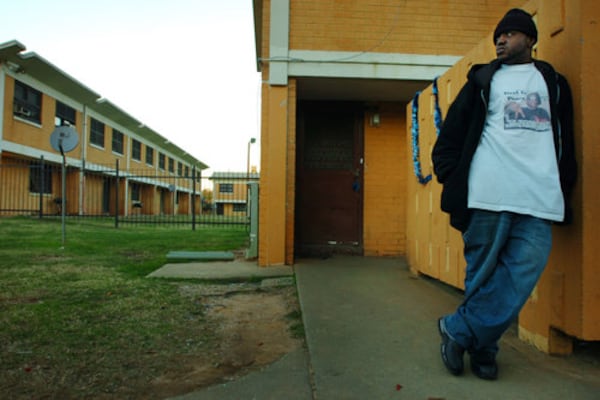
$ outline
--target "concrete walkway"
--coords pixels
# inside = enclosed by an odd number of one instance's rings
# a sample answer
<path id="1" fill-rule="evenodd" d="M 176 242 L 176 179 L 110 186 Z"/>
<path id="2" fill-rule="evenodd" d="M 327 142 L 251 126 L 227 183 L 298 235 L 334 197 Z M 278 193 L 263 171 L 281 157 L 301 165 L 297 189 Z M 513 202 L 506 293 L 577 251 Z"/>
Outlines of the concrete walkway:
<path id="1" fill-rule="evenodd" d="M 261 268 L 254 262 L 239 260 L 233 261 L 220 261 L 204 262 L 170 263 L 151 273 L 147 277 L 158 278 L 180 278 L 210 280 L 248 280 L 269 278 L 287 276 L 294 276 L 293 268 L 289 266 L 282 266 L 266 268 Z"/>
<path id="2" fill-rule="evenodd" d="M 453 310 L 460 301 L 461 293 L 428 278 L 412 276 L 402 258 L 336 257 L 325 260 L 300 260 L 294 268 L 306 332 L 307 348 L 290 354 L 261 371 L 254 372 L 237 381 L 212 387 L 180 397 L 180 399 L 299 399 L 306 400 L 398 399 L 423 400 L 441 399 L 506 400 L 555 399 L 600 400 L 600 360 L 548 356 L 519 341 L 513 331 L 507 333 L 502 341 L 498 362 L 500 370 L 498 381 L 490 382 L 479 379 L 470 372 L 467 361 L 465 375 L 458 377 L 452 376 L 445 369 L 440 359 L 436 321 L 439 316 Z"/>

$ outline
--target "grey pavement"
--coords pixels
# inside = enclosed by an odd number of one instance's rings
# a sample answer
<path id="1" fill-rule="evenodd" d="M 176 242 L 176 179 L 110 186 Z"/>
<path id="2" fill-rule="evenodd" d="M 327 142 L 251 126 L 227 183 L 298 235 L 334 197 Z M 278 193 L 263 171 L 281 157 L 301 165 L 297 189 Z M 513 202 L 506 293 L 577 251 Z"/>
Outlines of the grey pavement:
<path id="1" fill-rule="evenodd" d="M 306 336 L 306 347 L 291 353 L 261 370 L 253 372 L 235 381 L 213 386 L 178 398 L 187 400 L 222 399 L 362 400 L 367 399 L 450 400 L 460 399 L 487 400 L 553 399 L 600 400 L 600 362 L 597 358 L 561 357 L 549 356 L 518 340 L 514 329 L 505 334 L 498 357 L 499 379 L 492 382 L 479 379 L 469 371 L 467 357 L 465 374 L 458 377 L 451 375 L 445 370 L 439 355 L 439 336 L 436 323 L 438 317 L 453 310 L 460 303 L 461 293 L 436 281 L 411 274 L 403 258 L 335 257 L 327 259 L 300 259 L 291 271 L 282 266 L 280 273 L 295 273 Z M 255 269 L 253 276 L 270 273 L 252 263 L 246 263 L 248 270 Z"/>

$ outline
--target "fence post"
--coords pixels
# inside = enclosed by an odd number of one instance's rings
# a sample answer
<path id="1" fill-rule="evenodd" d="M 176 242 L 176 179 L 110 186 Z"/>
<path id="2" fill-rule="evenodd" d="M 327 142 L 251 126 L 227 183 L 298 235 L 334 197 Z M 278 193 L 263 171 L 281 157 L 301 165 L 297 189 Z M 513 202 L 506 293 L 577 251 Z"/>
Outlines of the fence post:
<path id="1" fill-rule="evenodd" d="M 248 189 L 250 193 L 250 219 L 249 224 L 250 228 L 249 236 L 250 242 L 249 247 L 246 252 L 246 259 L 252 259 L 258 257 L 258 215 L 259 209 L 258 205 L 259 187 L 258 182 L 253 182 L 248 184 Z"/>
<path id="2" fill-rule="evenodd" d="M 44 159 L 43 154 L 40 158 L 41 160 L 39 166 L 38 171 L 40 178 L 39 183 L 40 181 L 39 196 L 39 218 L 41 219 L 43 216 L 43 197 L 45 185 L 44 172 Z"/>
<path id="3" fill-rule="evenodd" d="M 195 166 L 192 166 L 192 173 L 191 177 L 192 183 L 192 197 L 191 201 L 192 219 L 192 230 L 195 231 L 196 225 L 196 211 L 195 207 L 196 191 L 196 170 Z"/>
<path id="4" fill-rule="evenodd" d="M 120 160 L 116 159 L 115 176 L 115 228 L 118 228 L 119 222 L 119 161 Z"/>

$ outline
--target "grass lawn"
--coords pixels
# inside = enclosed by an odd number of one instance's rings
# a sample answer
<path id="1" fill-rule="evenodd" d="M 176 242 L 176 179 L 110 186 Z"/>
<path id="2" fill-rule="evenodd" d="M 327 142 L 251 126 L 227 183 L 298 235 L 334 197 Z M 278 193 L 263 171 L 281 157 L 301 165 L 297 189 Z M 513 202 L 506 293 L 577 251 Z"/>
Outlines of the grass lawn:
<path id="1" fill-rule="evenodd" d="M 216 251 L 240 249 L 247 245 L 248 236 L 244 227 L 234 228 L 172 228 L 137 226 L 115 229 L 110 222 L 79 221 L 66 224 L 66 246 L 62 250 L 60 221 L 50 221 L 21 217 L 0 219 L 0 350 L 2 357 L 0 372 L 0 392 L 12 398 L 102 398 L 117 393 L 127 397 L 122 387 L 144 384 L 159 376 L 165 365 L 174 364 L 181 356 L 195 356 L 211 351 L 213 332 L 205 322 L 201 305 L 181 295 L 175 282 L 144 277 L 166 263 L 166 254 L 172 250 Z"/>

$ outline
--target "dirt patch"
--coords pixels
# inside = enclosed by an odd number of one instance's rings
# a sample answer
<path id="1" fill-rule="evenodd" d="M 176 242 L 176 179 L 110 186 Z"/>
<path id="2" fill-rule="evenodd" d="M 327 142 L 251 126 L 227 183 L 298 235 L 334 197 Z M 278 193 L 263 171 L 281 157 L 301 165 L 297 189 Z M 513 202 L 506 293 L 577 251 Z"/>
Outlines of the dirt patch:
<path id="1" fill-rule="evenodd" d="M 212 324 L 216 335 L 213 350 L 208 354 L 183 358 L 179 360 L 182 364 L 179 368 L 168 370 L 149 384 L 147 395 L 160 398 L 182 394 L 218 383 L 229 381 L 274 362 L 286 354 L 303 345 L 303 339 L 293 332 L 294 326 L 301 323 L 295 288 L 290 286 L 262 289 L 252 284 L 181 286 L 183 296 L 192 296 L 202 302 L 207 322 Z"/>
<path id="2" fill-rule="evenodd" d="M 144 337 L 131 337 L 116 331 L 104 338 L 110 345 L 99 346 L 100 337 L 90 337 L 85 346 L 78 348 L 63 347 L 60 353 L 45 351 L 48 347 L 36 347 L 24 338 L 5 347 L 14 361 L 0 369 L 0 392 L 12 399 L 74 398 L 117 399 L 163 399 L 185 394 L 216 384 L 233 380 L 274 362 L 304 344 L 302 330 L 293 328 L 302 325 L 295 285 L 291 284 L 280 286 L 265 286 L 258 282 L 210 285 L 203 283 L 192 284 L 176 282 L 180 297 L 173 301 L 181 301 L 182 307 L 165 304 L 158 310 L 171 325 L 159 338 L 154 338 L 151 345 L 143 345 Z M 0 302 L 0 309 L 19 305 L 34 306 L 39 301 L 38 297 L 7 298 Z M 175 310 L 182 308 L 189 312 L 175 315 Z M 111 319 L 105 319 L 103 324 L 110 328 Z M 50 344 L 54 339 L 50 334 L 45 340 Z M 55 343 L 51 348 L 61 348 Z M 104 318 L 100 315 L 93 318 Z"/>

